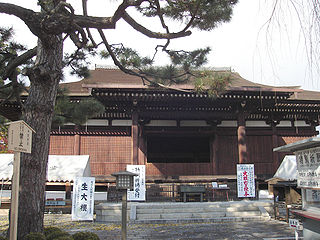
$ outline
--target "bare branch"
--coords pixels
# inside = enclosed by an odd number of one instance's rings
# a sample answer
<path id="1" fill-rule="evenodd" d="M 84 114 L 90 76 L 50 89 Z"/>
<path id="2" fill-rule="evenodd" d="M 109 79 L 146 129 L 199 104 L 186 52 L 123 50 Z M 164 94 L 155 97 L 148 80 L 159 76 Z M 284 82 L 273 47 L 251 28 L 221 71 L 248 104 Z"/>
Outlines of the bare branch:
<path id="1" fill-rule="evenodd" d="M 0 3 L 0 13 L 5 13 L 11 15 L 17 16 L 18 17 L 24 21 L 26 21 L 28 20 L 28 16 L 35 14 L 35 12 L 29 9 L 24 8 L 13 4 L 7 3 Z"/>
<path id="2" fill-rule="evenodd" d="M 81 27 L 86 28 L 91 28 L 110 29 L 115 29 L 115 23 L 113 22 L 111 17 L 95 17 L 89 16 L 75 15 L 73 20 L 74 20 L 75 23 Z"/>
<path id="3" fill-rule="evenodd" d="M 94 47 L 97 47 L 97 45 L 93 37 L 89 28 L 87 26 L 86 30 L 89 38 L 91 42 Z M 82 2 L 83 12 L 84 16 L 88 16 L 87 9 L 87 0 L 82 0 Z"/>
<path id="4" fill-rule="evenodd" d="M 190 31 L 182 31 L 175 33 L 160 33 L 151 31 L 138 23 L 130 16 L 126 13 L 124 13 L 123 18 L 126 22 L 136 30 L 141 33 L 149 37 L 149 38 L 164 39 L 172 39 L 184 37 L 189 36 L 193 33 Z"/>
<path id="5" fill-rule="evenodd" d="M 120 6 L 113 17 L 95 17 L 79 15 L 73 15 L 69 12 L 68 16 L 62 14 L 56 13 L 56 19 L 60 19 L 59 24 L 65 23 L 66 26 L 60 26 L 60 28 L 55 28 L 55 31 L 68 32 L 67 30 L 72 27 L 68 25 L 70 21 L 70 15 L 72 15 L 72 22 L 81 28 L 114 29 L 116 23 L 121 17 L 131 26 L 136 30 L 147 36 L 151 38 L 162 39 L 171 39 L 183 37 L 191 35 L 191 31 L 182 31 L 175 33 L 159 33 L 151 31 L 139 24 L 122 9 L 129 6 L 135 6 L 144 1 L 140 0 L 138 1 L 124 1 L 127 3 L 123 5 L 121 9 Z M 0 3 L 0 13 L 4 13 L 14 15 L 18 17 L 26 23 L 31 31 L 37 36 L 40 37 L 41 35 L 42 27 L 41 25 L 43 16 L 41 13 L 37 13 L 31 10 L 12 4 L 4 3 Z M 53 29 L 46 25 L 46 26 L 51 32 Z M 55 24 L 53 27 L 57 27 Z"/>
<path id="6" fill-rule="evenodd" d="M 160 5 L 159 0 L 156 0 L 157 12 L 157 14 L 159 18 L 163 28 L 166 29 L 167 34 L 168 33 L 170 33 L 168 26 L 166 25 L 163 17 L 163 12 L 162 14 Z"/>
<path id="7" fill-rule="evenodd" d="M 62 9 L 68 8 L 70 12 L 70 14 L 74 15 L 74 11 L 73 7 L 69 4 L 65 2 L 61 1 L 60 1 L 56 7 L 51 11 L 52 14 L 57 13 Z"/>
<path id="8" fill-rule="evenodd" d="M 74 26 L 78 32 L 78 34 L 75 32 L 70 33 L 70 37 L 71 39 L 78 48 L 81 48 L 85 46 L 88 40 L 87 41 L 87 37 L 85 31 L 80 27 L 75 24 Z M 80 39 L 79 35 L 80 33 L 81 37 Z"/>
<path id="9" fill-rule="evenodd" d="M 137 6 L 142 5 L 140 4 L 146 0 L 140 0 L 136 1 L 132 0 L 124 0 L 119 6 L 115 12 L 112 18 L 112 22 L 116 23 L 120 18 L 122 18 L 125 13 L 125 11 L 128 7 L 133 6 Z"/>

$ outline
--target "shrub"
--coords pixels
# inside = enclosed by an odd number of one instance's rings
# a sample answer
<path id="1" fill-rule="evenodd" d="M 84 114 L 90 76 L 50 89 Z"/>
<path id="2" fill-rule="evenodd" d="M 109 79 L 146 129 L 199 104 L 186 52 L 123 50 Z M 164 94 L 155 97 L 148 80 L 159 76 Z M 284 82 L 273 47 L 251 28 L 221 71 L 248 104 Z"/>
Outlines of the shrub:
<path id="1" fill-rule="evenodd" d="M 0 236 L 0 240 L 8 240 L 6 237 Z"/>
<path id="2" fill-rule="evenodd" d="M 71 236 L 60 236 L 62 237 L 58 237 L 53 240 L 73 240 L 73 237 Z"/>
<path id="3" fill-rule="evenodd" d="M 24 240 L 46 240 L 45 236 L 44 235 L 44 234 L 37 232 L 33 233 L 31 233 L 27 234 L 24 238 Z"/>
<path id="4" fill-rule="evenodd" d="M 97 234 L 90 232 L 79 232 L 77 234 L 76 232 L 73 236 L 73 239 L 76 240 L 100 240 L 100 239 Z"/>
<path id="5" fill-rule="evenodd" d="M 44 230 L 44 234 L 46 237 L 50 235 L 51 233 L 56 232 L 62 232 L 62 230 L 56 227 L 45 227 Z"/>
<path id="6" fill-rule="evenodd" d="M 55 231 L 51 233 L 48 236 L 47 234 L 46 240 L 53 240 L 62 239 L 62 237 L 69 237 L 70 235 L 70 234 L 61 230 L 59 231 Z"/>

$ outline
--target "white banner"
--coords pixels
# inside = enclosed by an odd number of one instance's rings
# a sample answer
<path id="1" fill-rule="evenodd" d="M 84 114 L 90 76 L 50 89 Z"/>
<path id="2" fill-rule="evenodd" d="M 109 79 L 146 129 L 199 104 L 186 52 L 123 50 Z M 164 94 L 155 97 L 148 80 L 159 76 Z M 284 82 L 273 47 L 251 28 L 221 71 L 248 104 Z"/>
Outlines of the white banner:
<path id="1" fill-rule="evenodd" d="M 237 164 L 237 182 L 238 196 L 239 198 L 244 197 L 255 197 L 255 187 L 254 168 L 254 164 Z"/>
<path id="2" fill-rule="evenodd" d="M 296 152 L 297 168 L 297 186 L 303 188 L 316 188 L 320 189 L 320 148 L 318 147 L 306 150 Z"/>
<path id="3" fill-rule="evenodd" d="M 93 220 L 94 206 L 94 200 L 95 182 L 95 178 L 93 177 L 77 177 L 74 181 L 73 188 L 72 209 L 72 221 L 85 220 Z"/>
<path id="4" fill-rule="evenodd" d="M 138 176 L 135 176 L 134 179 L 134 187 L 133 191 L 129 191 L 128 189 L 128 200 L 131 201 L 145 201 L 146 197 L 145 175 L 145 165 L 127 165 L 127 171 L 132 172 L 138 174 Z"/>

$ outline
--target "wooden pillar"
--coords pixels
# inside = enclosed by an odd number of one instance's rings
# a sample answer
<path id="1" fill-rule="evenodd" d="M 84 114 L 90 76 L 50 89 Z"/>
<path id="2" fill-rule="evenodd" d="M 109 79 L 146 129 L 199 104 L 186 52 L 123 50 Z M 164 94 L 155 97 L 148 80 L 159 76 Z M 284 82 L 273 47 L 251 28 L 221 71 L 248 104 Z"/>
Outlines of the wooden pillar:
<path id="1" fill-rule="evenodd" d="M 139 152 L 138 157 L 138 164 L 141 165 L 146 165 L 146 146 L 144 137 L 140 134 L 139 137 L 139 145 L 138 154 Z M 142 127 L 140 126 L 139 126 L 140 128 Z"/>
<path id="2" fill-rule="evenodd" d="M 79 134 L 75 134 L 74 137 L 74 155 L 80 155 L 80 136 Z"/>
<path id="3" fill-rule="evenodd" d="M 238 117 L 238 127 L 237 131 L 238 147 L 239 160 L 239 164 L 243 164 L 248 162 L 247 156 L 246 137 L 245 118 L 245 116 L 243 112 L 240 112 L 239 116 Z"/>
<path id="4" fill-rule="evenodd" d="M 272 130 L 272 145 L 273 149 L 277 147 L 279 147 L 278 140 L 277 132 L 276 127 L 277 123 L 276 122 L 272 122 L 271 124 Z M 280 162 L 279 153 L 275 152 L 274 151 L 272 156 L 273 158 L 273 169 L 275 173 L 280 165 Z"/>
<path id="5" fill-rule="evenodd" d="M 139 145 L 139 136 L 138 119 L 138 114 L 135 110 L 132 114 L 132 125 L 131 129 L 132 149 L 132 164 L 137 165 L 138 165 L 138 161 Z"/>
<path id="6" fill-rule="evenodd" d="M 66 195 L 66 199 L 71 199 L 72 198 L 71 193 L 71 183 L 70 182 L 66 182 L 65 187 Z"/>
<path id="7" fill-rule="evenodd" d="M 218 175 L 219 173 L 219 169 L 218 158 L 217 153 L 218 155 L 218 140 L 219 136 L 216 134 L 214 134 L 214 136 L 211 140 L 211 153 L 212 169 L 212 174 L 214 175 Z"/>

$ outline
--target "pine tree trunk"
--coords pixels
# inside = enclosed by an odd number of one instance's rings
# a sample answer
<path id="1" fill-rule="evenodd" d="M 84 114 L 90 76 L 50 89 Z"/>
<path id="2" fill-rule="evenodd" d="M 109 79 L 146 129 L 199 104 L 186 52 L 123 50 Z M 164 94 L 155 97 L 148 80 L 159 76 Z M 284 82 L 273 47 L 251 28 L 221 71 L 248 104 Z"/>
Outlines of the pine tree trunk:
<path id="1" fill-rule="evenodd" d="M 23 110 L 23 119 L 37 132 L 33 134 L 32 145 L 32 154 L 22 154 L 21 159 L 20 184 L 19 209 L 18 226 L 18 239 L 22 239 L 27 234 L 31 232 L 43 232 L 43 222 L 45 206 L 45 188 L 49 148 L 50 132 L 53 113 L 59 82 L 62 76 L 62 68 L 63 42 L 61 36 L 52 35 L 44 40 L 38 40 L 38 49 L 36 62 L 35 66 L 28 74 L 30 81 L 30 88 L 28 97 Z"/>

